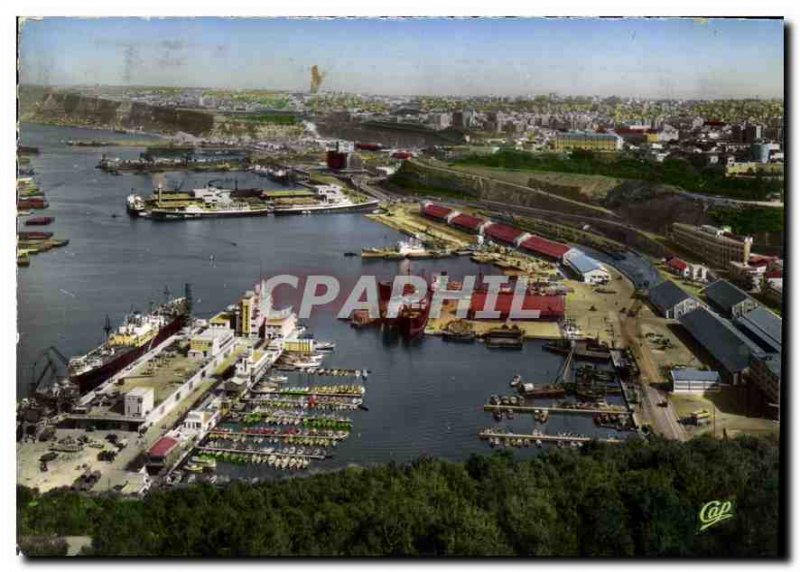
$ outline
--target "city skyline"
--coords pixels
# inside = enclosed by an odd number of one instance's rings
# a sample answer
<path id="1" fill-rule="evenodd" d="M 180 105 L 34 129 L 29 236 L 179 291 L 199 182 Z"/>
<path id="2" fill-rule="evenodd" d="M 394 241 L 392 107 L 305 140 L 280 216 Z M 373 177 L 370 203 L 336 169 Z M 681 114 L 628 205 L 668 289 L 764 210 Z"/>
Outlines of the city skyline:
<path id="1" fill-rule="evenodd" d="M 24 21 L 20 33 L 19 82 L 44 85 L 143 85 L 295 91 L 308 91 L 311 66 L 317 65 L 325 75 L 322 90 L 380 95 L 481 96 L 520 96 L 550 93 L 578 96 L 615 96 L 651 99 L 712 99 L 781 98 L 783 94 L 783 21 L 779 19 L 394 19 L 264 19 L 182 18 L 148 20 L 136 18 L 77 19 L 51 18 Z"/>

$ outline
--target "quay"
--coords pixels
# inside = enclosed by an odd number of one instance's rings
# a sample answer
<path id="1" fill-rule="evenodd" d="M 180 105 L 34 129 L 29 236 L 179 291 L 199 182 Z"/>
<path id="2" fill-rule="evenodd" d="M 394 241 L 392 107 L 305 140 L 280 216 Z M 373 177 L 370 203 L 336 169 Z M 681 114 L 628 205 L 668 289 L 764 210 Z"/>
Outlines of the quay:
<path id="1" fill-rule="evenodd" d="M 263 455 L 265 456 L 274 455 L 278 457 L 300 457 L 317 460 L 324 460 L 327 455 L 308 453 L 292 453 L 276 451 L 269 453 L 265 451 L 259 451 L 241 450 L 229 448 L 218 448 L 206 446 L 199 446 L 195 448 L 199 451 L 211 453 L 225 453 L 249 455 Z"/>
<path id="2" fill-rule="evenodd" d="M 357 393 L 336 393 L 314 392 L 295 392 L 284 390 L 264 390 L 252 389 L 250 394 L 259 395 L 269 395 L 291 397 L 311 397 L 316 398 L 323 397 L 352 398 L 360 398 L 363 396 L 363 392 Z"/>
<path id="3" fill-rule="evenodd" d="M 210 438 L 234 440 L 238 441 L 249 439 L 262 439 L 271 440 L 275 439 L 286 440 L 293 440 L 306 438 L 323 441 L 342 441 L 348 437 L 349 433 L 341 435 L 316 435 L 294 434 L 281 433 L 267 434 L 250 433 L 238 431 L 225 432 L 212 430 L 208 435 Z"/>
<path id="4" fill-rule="evenodd" d="M 617 444 L 624 441 L 616 438 L 597 438 L 582 436 L 564 436 L 558 435 L 536 434 L 503 433 L 491 430 L 483 430 L 479 432 L 479 437 L 484 440 L 493 439 L 519 439 L 538 440 L 542 442 L 583 443 L 594 441 Z"/>
<path id="5" fill-rule="evenodd" d="M 498 411 L 502 412 L 510 410 L 520 412 L 538 414 L 546 412 L 550 414 L 566 414 L 589 415 L 601 414 L 624 415 L 631 415 L 633 413 L 624 409 L 610 408 L 568 408 L 548 407 L 530 406 L 508 405 L 500 405 L 484 404 L 483 409 L 487 412 L 493 412 Z"/>

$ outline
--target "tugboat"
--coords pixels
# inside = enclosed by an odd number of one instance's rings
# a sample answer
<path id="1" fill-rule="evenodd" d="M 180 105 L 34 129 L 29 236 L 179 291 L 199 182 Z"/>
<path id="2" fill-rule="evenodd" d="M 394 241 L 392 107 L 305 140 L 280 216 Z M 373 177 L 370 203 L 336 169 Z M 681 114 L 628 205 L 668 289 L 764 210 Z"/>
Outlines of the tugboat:
<path id="1" fill-rule="evenodd" d="M 126 199 L 126 206 L 128 214 L 134 217 L 141 216 L 145 209 L 145 204 L 144 200 L 141 196 L 134 194 L 129 194 Z"/>

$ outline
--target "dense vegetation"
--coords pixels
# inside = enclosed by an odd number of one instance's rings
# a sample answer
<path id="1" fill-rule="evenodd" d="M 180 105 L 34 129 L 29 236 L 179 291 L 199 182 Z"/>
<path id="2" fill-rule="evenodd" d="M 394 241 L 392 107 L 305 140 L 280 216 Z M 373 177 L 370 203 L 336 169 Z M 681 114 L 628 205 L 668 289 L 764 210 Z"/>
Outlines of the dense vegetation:
<path id="1" fill-rule="evenodd" d="M 716 224 L 730 226 L 735 234 L 750 235 L 762 232 L 782 232 L 784 228 L 784 209 L 769 207 L 749 207 L 740 209 L 730 209 L 716 208 L 708 212 Z"/>
<path id="2" fill-rule="evenodd" d="M 237 120 L 256 123 L 274 125 L 288 125 L 286 126 L 296 125 L 298 122 L 297 118 L 293 115 L 269 113 L 257 113 L 255 114 L 250 114 L 234 116 Z"/>
<path id="3" fill-rule="evenodd" d="M 232 484 L 224 488 L 197 486 L 151 493 L 143 502 L 109 496 L 90 497 L 63 490 L 41 495 L 20 486 L 17 492 L 17 525 L 20 538 L 54 535 L 87 535 L 93 538 L 92 555 L 232 556 L 237 555 L 517 555 L 550 556 L 770 556 L 779 554 L 779 452 L 776 442 L 751 438 L 721 441 L 700 437 L 686 444 L 657 440 L 614 446 L 592 444 L 580 451 L 555 449 L 530 460 L 519 460 L 506 452 L 488 456 L 474 456 L 462 465 L 424 458 L 407 465 L 392 464 L 371 468 L 350 468 L 337 472 L 255 485 Z M 698 512 L 707 501 L 729 499 L 734 502 L 734 517 L 699 533 Z"/>
<path id="4" fill-rule="evenodd" d="M 525 170 L 562 172 L 601 175 L 677 186 L 689 191 L 749 200 L 765 200 L 771 193 L 782 192 L 784 182 L 760 177 L 746 178 L 726 178 L 722 167 L 700 167 L 682 158 L 667 158 L 661 163 L 644 160 L 623 154 L 606 156 L 598 155 L 588 151 L 575 151 L 568 157 L 552 154 L 535 155 L 530 153 L 508 149 L 503 149 L 492 155 L 470 155 L 459 160 L 457 164 L 486 166 L 499 168 Z"/>

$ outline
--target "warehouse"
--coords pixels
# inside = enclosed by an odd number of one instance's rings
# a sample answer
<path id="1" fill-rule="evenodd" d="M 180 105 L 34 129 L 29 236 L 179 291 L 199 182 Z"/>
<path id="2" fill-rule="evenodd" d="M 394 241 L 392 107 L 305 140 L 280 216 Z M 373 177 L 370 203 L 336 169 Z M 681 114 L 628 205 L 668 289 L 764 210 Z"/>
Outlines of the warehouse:
<path id="1" fill-rule="evenodd" d="M 719 389 L 720 381 L 719 373 L 715 371 L 710 371 L 686 368 L 682 369 L 672 369 L 670 372 L 670 377 L 672 384 L 672 391 L 678 393 L 702 393 L 711 390 Z"/>
<path id="2" fill-rule="evenodd" d="M 449 216 L 454 212 L 452 209 L 430 202 L 426 202 L 421 204 L 421 214 L 426 217 L 440 222 L 446 222 Z"/>
<path id="3" fill-rule="evenodd" d="M 523 234 L 521 230 L 499 223 L 491 223 L 484 231 L 484 235 L 487 239 L 506 244 L 516 246 L 516 239 Z"/>
<path id="4" fill-rule="evenodd" d="M 772 312 L 761 306 L 760 306 L 733 320 L 735 325 L 743 332 L 760 346 L 764 351 L 772 353 L 781 353 L 782 349 L 782 319 Z"/>
<path id="5" fill-rule="evenodd" d="M 451 225 L 465 231 L 477 234 L 480 234 L 489 223 L 489 222 L 481 218 L 461 213 L 449 220 Z"/>
<path id="6" fill-rule="evenodd" d="M 648 299 L 660 315 L 668 319 L 677 319 L 684 314 L 700 306 L 700 302 L 670 280 L 665 280 L 649 290 Z"/>
<path id="7" fill-rule="evenodd" d="M 723 378 L 730 383 L 737 384 L 742 381 L 742 375 L 748 367 L 753 356 L 763 356 L 764 352 L 753 342 L 725 319 L 704 308 L 698 308 L 683 315 L 679 319 L 682 325 L 702 348 L 719 364 Z"/>
<path id="8" fill-rule="evenodd" d="M 594 284 L 600 284 L 607 283 L 610 279 L 609 273 L 601 266 L 599 262 L 576 249 L 572 249 L 563 255 L 563 262 L 578 275 L 583 282 Z"/>
<path id="9" fill-rule="evenodd" d="M 533 313 L 530 317 L 511 319 L 556 320 L 564 318 L 565 305 L 563 296 L 533 294 L 527 293 L 520 308 L 524 311 Z M 510 316 L 514 291 L 502 291 L 498 293 L 496 302 L 492 308 L 485 308 L 488 293 L 484 291 L 476 291 L 472 295 L 468 316 L 469 319 L 480 319 L 476 312 L 496 310 L 500 312 L 499 317 L 492 317 L 493 320 L 507 320 Z"/>
<path id="10" fill-rule="evenodd" d="M 760 304 L 746 293 L 729 282 L 724 280 L 718 280 L 705 288 L 703 292 L 710 305 L 726 317 L 733 318 L 740 316 L 757 307 Z"/>
<path id="11" fill-rule="evenodd" d="M 548 240 L 538 236 L 532 235 L 522 241 L 519 246 L 522 250 L 554 260 L 561 261 L 564 255 L 570 250 L 569 246 L 553 241 Z"/>

